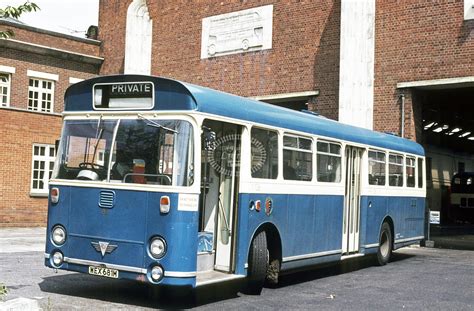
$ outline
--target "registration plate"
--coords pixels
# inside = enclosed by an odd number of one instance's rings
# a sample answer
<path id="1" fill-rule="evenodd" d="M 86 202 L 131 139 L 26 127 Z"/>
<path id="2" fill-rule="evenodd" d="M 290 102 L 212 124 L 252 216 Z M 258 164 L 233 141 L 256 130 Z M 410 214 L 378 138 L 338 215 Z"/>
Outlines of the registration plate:
<path id="1" fill-rule="evenodd" d="M 89 274 L 106 277 L 111 278 L 118 278 L 119 274 L 119 272 L 118 270 L 101 267 L 93 266 L 89 266 Z"/>

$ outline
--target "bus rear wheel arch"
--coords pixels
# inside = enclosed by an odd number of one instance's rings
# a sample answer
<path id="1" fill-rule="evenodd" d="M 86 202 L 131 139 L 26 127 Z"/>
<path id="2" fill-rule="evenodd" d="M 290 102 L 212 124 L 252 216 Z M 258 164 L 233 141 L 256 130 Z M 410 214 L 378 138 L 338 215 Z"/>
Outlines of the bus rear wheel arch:
<path id="1" fill-rule="evenodd" d="M 393 231 L 388 219 L 386 220 L 382 224 L 379 236 L 379 245 L 377 253 L 377 264 L 381 266 L 386 265 L 389 261 L 392 254 L 393 248 Z"/>

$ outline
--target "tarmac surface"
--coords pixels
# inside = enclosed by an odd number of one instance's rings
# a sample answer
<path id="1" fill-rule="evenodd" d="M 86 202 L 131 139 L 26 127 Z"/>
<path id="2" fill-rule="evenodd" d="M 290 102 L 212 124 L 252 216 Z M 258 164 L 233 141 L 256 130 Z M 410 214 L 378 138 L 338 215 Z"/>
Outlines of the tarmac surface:
<path id="1" fill-rule="evenodd" d="M 474 310 L 474 252 L 467 250 L 460 250 L 414 247 L 408 247 L 394 252 L 393 260 L 388 265 L 381 267 L 374 266 L 372 258 L 362 258 L 354 260 L 346 260 L 333 266 L 294 273 L 280 278 L 280 284 L 274 288 L 265 288 L 260 296 L 244 295 L 240 291 L 242 284 L 237 282 L 201 288 L 197 292 L 197 303 L 186 297 L 173 297 L 164 292 L 161 296 L 149 295 L 152 291 L 144 284 L 123 280 L 113 280 L 65 271 L 57 271 L 44 267 L 44 228 L 34 229 L 0 229 L 0 283 L 7 285 L 8 293 L 4 298 L 6 302 L 0 303 L 0 310 L 4 310 L 8 304 L 22 298 L 25 305 L 15 309 L 26 309 L 29 300 L 32 311 L 39 308 L 46 310 L 97 310 L 149 310 L 157 308 L 186 308 L 193 307 L 204 310 L 220 310 L 224 309 L 241 310 L 264 310 L 285 309 L 312 310 L 316 309 L 331 310 L 398 310 L 402 309 L 423 310 Z M 471 234 L 464 234 L 470 242 Z"/>

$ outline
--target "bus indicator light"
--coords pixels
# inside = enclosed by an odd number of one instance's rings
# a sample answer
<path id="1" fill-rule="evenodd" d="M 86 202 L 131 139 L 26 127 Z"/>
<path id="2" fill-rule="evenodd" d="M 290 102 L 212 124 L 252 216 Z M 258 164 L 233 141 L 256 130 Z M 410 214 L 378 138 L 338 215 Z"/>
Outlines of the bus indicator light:
<path id="1" fill-rule="evenodd" d="M 57 188 L 51 188 L 50 193 L 50 197 L 51 203 L 55 204 L 58 203 L 59 199 L 59 189 Z"/>
<path id="2" fill-rule="evenodd" d="M 258 212 L 262 211 L 261 210 L 261 202 L 260 200 L 256 200 L 255 203 L 255 210 Z"/>
<path id="3" fill-rule="evenodd" d="M 170 209 L 170 200 L 169 196 L 162 196 L 160 199 L 160 212 L 164 214 L 169 213 Z"/>

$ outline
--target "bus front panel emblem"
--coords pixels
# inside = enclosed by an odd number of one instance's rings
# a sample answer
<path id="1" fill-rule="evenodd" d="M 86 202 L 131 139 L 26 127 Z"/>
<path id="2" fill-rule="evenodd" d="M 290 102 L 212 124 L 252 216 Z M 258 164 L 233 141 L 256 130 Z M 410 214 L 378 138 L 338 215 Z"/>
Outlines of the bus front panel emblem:
<path id="1" fill-rule="evenodd" d="M 110 245 L 109 242 L 104 242 L 101 241 L 97 242 L 91 242 L 91 243 L 93 247 L 96 251 L 101 253 L 102 257 L 104 257 L 106 253 L 110 254 L 111 253 L 119 246 L 115 245 Z"/>

